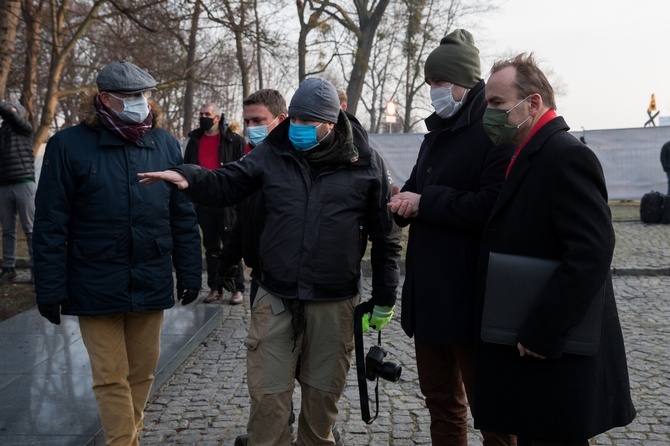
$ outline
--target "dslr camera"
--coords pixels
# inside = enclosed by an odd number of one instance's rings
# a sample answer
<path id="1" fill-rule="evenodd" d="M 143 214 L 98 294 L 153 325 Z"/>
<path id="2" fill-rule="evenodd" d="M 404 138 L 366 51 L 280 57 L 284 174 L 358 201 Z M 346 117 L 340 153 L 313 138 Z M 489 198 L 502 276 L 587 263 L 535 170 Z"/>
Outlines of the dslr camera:
<path id="1" fill-rule="evenodd" d="M 370 349 L 366 357 L 365 364 L 366 376 L 367 380 L 373 381 L 378 377 L 391 382 L 397 382 L 400 378 L 402 370 L 401 366 L 392 362 L 385 362 L 384 359 L 387 355 L 386 350 L 380 345 L 373 345 Z"/>

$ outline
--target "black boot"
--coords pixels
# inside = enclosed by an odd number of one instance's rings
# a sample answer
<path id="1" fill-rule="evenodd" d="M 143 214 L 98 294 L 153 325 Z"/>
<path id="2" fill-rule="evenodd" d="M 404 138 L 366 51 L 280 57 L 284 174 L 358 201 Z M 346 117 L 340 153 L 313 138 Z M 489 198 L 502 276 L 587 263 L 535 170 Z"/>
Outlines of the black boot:
<path id="1" fill-rule="evenodd" d="M 0 285 L 3 284 L 9 283 L 14 281 L 16 277 L 16 273 L 15 268 L 2 268 L 2 272 L 0 274 Z"/>

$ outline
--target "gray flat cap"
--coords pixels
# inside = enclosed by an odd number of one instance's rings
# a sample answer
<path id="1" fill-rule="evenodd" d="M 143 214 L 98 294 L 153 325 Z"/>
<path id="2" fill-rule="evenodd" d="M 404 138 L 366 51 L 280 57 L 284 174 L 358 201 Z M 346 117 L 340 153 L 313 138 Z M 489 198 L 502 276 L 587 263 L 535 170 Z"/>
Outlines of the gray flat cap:
<path id="1" fill-rule="evenodd" d="M 340 103 L 337 91 L 333 84 L 324 79 L 318 78 L 308 78 L 301 83 L 292 98 L 288 110 L 289 116 L 296 117 L 319 122 L 337 123 L 340 110 Z"/>
<path id="2" fill-rule="evenodd" d="M 129 62 L 122 60 L 110 64 L 103 68 L 98 75 L 96 81 L 99 91 L 118 92 L 126 94 L 132 94 L 150 90 L 156 90 L 156 81 L 150 74 Z"/>

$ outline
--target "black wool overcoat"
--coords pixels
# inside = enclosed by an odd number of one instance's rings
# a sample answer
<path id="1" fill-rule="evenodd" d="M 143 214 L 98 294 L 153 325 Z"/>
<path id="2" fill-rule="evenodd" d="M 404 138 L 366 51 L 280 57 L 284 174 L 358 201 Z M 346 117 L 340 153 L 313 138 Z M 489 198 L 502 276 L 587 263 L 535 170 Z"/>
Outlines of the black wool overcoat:
<path id="1" fill-rule="evenodd" d="M 548 357 L 542 360 L 520 355 L 516 347 L 485 343 L 478 337 L 476 363 L 476 385 L 475 428 L 515 434 L 537 439 L 572 441 L 587 439 L 614 427 L 628 424 L 636 416 L 630 394 L 626 355 L 612 287 L 610 268 L 615 240 L 602 168 L 594 153 L 568 133 L 569 128 L 560 116 L 546 124 L 533 136 L 519 154 L 501 191 L 484 233 L 478 283 L 478 316 L 482 310 L 488 254 L 498 252 L 553 259 L 561 261 L 540 299 L 520 330 L 519 341 L 533 352 Z M 604 285 L 606 289 L 600 346 L 595 357 L 561 353 L 566 331 L 580 321 L 597 292 Z"/>

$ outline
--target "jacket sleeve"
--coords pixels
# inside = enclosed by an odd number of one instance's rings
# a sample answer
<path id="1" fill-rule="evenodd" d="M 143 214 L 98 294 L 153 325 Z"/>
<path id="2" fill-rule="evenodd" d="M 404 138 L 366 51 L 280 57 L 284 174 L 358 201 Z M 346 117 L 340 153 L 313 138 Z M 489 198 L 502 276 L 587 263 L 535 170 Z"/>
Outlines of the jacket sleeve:
<path id="1" fill-rule="evenodd" d="M 32 136 L 33 132 L 33 128 L 31 124 L 23 117 L 14 112 L 10 106 L 5 102 L 0 102 L 0 116 L 5 120 L 11 124 L 14 131 L 22 135 L 27 136 Z"/>
<path id="2" fill-rule="evenodd" d="M 202 254 L 200 246 L 201 242 L 196 213 L 192 202 L 184 194 L 173 188 L 170 197 L 170 223 L 173 242 L 173 250 L 172 259 L 176 274 L 177 288 L 190 289 L 201 288 Z M 179 145 L 176 139 L 170 139 L 168 143 L 174 145 L 169 149 L 176 151 L 175 163 L 182 162 Z"/>
<path id="3" fill-rule="evenodd" d="M 421 195 L 419 219 L 438 225 L 444 225 L 461 229 L 482 229 L 485 225 L 504 181 L 507 167 L 513 150 L 512 147 L 500 147 L 488 144 L 479 173 L 476 190 L 460 190 L 444 185 L 430 185 L 425 188 Z M 482 150 L 473 147 L 472 150 Z"/>
<path id="4" fill-rule="evenodd" d="M 391 212 L 386 208 L 392 192 L 392 179 L 386 173 L 388 171 L 382 158 L 377 152 L 373 150 L 373 163 L 378 171 L 379 180 L 377 184 L 377 188 L 373 193 L 368 205 L 367 232 L 371 242 L 372 288 L 372 300 L 374 304 L 382 306 L 390 306 L 395 305 L 397 288 L 399 281 L 399 265 L 401 249 L 400 241 L 401 235 L 401 229 L 395 224 Z"/>
<path id="5" fill-rule="evenodd" d="M 192 198 L 196 203 L 211 206 L 230 206 L 238 203 L 247 196 L 262 187 L 263 163 L 265 154 L 261 152 L 264 145 L 260 145 L 246 156 L 240 160 L 226 164 L 215 170 L 206 169 L 196 165 L 184 164 L 171 169 L 181 174 L 187 179 L 189 186 L 182 191 Z"/>
<path id="6" fill-rule="evenodd" d="M 198 162 L 197 152 L 198 146 L 198 142 L 193 138 L 189 138 L 187 142 L 186 148 L 184 152 L 184 157 L 183 162 L 186 164 L 197 164 Z"/>
<path id="7" fill-rule="evenodd" d="M 67 162 L 65 142 L 57 133 L 48 142 L 46 149 L 35 200 L 36 206 L 33 234 L 34 269 L 36 296 L 37 304 L 51 304 L 63 302 L 68 300 L 67 287 L 68 243 L 71 201 L 73 200 L 75 188 L 75 181 Z"/>

